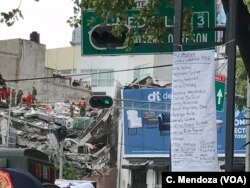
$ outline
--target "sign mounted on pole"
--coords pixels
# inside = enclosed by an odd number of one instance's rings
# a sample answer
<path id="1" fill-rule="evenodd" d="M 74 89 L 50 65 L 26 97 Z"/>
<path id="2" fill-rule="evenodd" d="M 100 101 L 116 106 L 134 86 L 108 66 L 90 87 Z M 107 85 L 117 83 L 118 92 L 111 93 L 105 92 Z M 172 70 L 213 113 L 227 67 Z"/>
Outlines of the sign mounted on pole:
<path id="1" fill-rule="evenodd" d="M 201 51 L 174 52 L 173 55 L 172 90 L 171 109 L 171 124 L 170 128 L 171 150 L 171 171 L 218 171 L 217 138 L 216 117 L 215 100 L 214 95 L 215 91 L 214 78 L 214 50 L 203 50 Z"/>
<path id="2" fill-rule="evenodd" d="M 224 76 L 216 75 L 215 80 L 215 86 L 216 102 L 216 110 L 218 111 L 222 111 L 224 106 L 225 90 L 226 77 Z"/>
<path id="3" fill-rule="evenodd" d="M 174 36 L 173 32 L 174 22 L 174 8 L 168 5 L 166 0 L 161 0 L 161 3 L 159 7 L 159 15 L 157 16 L 162 16 L 164 19 L 166 29 L 169 31 L 164 40 L 164 43 L 160 43 L 155 39 L 150 39 L 147 41 L 143 41 L 141 37 L 136 38 L 134 41 L 135 45 L 131 51 L 127 51 L 123 45 L 122 45 L 125 38 L 125 32 L 120 39 L 113 39 L 111 31 L 111 27 L 117 24 L 119 20 L 118 18 L 113 18 L 107 26 L 104 31 L 101 27 L 101 23 L 100 19 L 96 19 L 96 22 L 93 24 L 89 24 L 89 20 L 93 19 L 95 15 L 93 11 L 86 11 L 82 13 L 82 55 L 110 55 L 133 54 L 147 54 L 166 53 L 173 52 L 173 40 Z M 211 31 L 212 28 L 215 28 L 215 0 L 203 0 L 199 1 L 193 0 L 183 0 L 184 8 L 189 8 L 192 12 L 192 17 L 191 21 L 194 29 L 198 29 L 193 32 L 190 40 L 190 34 L 188 35 L 183 34 L 182 40 L 183 44 L 192 42 L 193 44 L 197 43 L 201 43 L 206 44 L 215 42 L 215 31 Z M 127 20 L 125 26 L 125 31 L 127 31 L 134 27 L 133 24 L 133 19 L 138 15 L 140 10 L 147 4 L 147 0 L 136 0 L 136 8 L 127 12 Z M 184 45 L 183 50 L 189 50 L 200 49 L 203 47 L 200 45 Z"/>

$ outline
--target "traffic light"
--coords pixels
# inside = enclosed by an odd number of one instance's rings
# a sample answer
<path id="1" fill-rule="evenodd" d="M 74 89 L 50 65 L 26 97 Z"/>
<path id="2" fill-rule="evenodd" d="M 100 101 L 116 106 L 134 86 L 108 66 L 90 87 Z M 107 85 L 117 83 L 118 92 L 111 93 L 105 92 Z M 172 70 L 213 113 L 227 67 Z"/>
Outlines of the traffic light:
<path id="1" fill-rule="evenodd" d="M 124 26 L 123 27 L 121 34 L 121 36 L 117 37 L 115 37 L 112 33 L 112 26 L 99 26 L 95 28 L 94 28 L 91 34 L 91 40 L 93 45 L 97 48 L 119 48 L 123 47 L 123 44 L 126 38 L 126 33 L 128 32 L 128 28 Z"/>
<path id="2" fill-rule="evenodd" d="M 109 96 L 103 95 L 93 95 L 95 96 L 91 96 L 89 100 L 89 105 L 94 108 L 99 108 L 101 109 L 108 108 L 112 107 L 113 103 L 113 99 Z"/>

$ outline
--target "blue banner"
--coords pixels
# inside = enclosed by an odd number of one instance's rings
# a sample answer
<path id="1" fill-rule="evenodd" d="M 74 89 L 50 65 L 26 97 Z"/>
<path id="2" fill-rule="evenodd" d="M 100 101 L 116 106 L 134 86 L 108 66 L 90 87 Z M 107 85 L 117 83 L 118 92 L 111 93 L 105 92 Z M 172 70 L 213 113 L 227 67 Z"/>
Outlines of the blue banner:
<path id="1" fill-rule="evenodd" d="M 123 91 L 123 98 L 124 102 L 123 105 L 124 139 L 124 155 L 127 157 L 165 157 L 169 155 L 170 149 L 170 111 L 171 89 L 161 88 L 155 89 L 131 89 Z"/>
<path id="2" fill-rule="evenodd" d="M 244 145 L 246 142 L 246 125 L 247 123 L 245 117 L 246 119 L 246 112 L 243 110 L 239 110 L 236 106 L 235 110 L 235 114 L 234 141 L 234 152 L 235 156 L 244 156 L 246 151 L 246 149 L 244 146 Z M 218 154 L 221 154 L 223 157 L 225 153 L 225 146 L 226 126 L 226 99 L 225 99 L 223 111 L 221 112 L 217 112 L 217 122 L 220 121 L 221 121 L 221 125 L 217 123 L 218 137 Z"/>
<path id="3" fill-rule="evenodd" d="M 167 157 L 170 153 L 170 121 L 171 89 L 163 88 L 156 88 L 152 89 L 147 88 L 143 89 L 131 89 L 123 90 L 123 123 L 124 129 L 123 133 L 124 137 L 124 157 Z M 244 111 L 239 111 L 236 107 L 235 118 L 235 127 L 234 131 L 235 135 L 234 146 L 234 153 L 241 156 L 245 155 L 245 147 L 243 147 L 246 142 L 246 119 L 246 115 Z M 226 97 L 222 111 L 217 111 L 217 133 L 218 153 L 220 156 L 224 156 L 225 152 L 226 120 Z"/>

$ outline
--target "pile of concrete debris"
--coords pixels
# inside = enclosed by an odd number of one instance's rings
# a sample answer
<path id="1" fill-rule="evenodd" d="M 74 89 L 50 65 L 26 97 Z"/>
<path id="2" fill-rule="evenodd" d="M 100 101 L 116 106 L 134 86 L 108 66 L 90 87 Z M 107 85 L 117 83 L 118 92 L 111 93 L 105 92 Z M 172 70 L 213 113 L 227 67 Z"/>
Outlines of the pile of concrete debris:
<path id="1" fill-rule="evenodd" d="M 0 113 L 0 121 L 2 141 L 2 147 L 16 147 L 37 149 L 47 154 L 55 164 L 59 164 L 59 142 L 57 129 L 58 131 L 60 127 L 66 127 L 67 135 L 63 142 L 64 148 L 64 163 L 76 168 L 81 176 L 99 175 L 104 173 L 110 166 L 109 152 L 110 148 L 109 144 L 107 144 L 110 125 L 111 110 L 107 109 L 103 110 L 96 110 L 88 108 L 84 117 L 78 117 L 79 109 L 75 107 L 75 116 L 71 119 L 69 109 L 70 103 L 60 102 L 50 105 L 37 105 L 27 110 L 25 107 L 13 107 L 10 109 L 3 109 Z"/>

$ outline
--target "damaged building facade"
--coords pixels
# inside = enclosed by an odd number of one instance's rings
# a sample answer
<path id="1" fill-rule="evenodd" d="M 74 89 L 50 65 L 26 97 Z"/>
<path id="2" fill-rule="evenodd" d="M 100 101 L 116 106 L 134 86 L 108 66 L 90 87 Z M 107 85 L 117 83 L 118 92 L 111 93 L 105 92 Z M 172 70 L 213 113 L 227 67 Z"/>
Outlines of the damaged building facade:
<path id="1" fill-rule="evenodd" d="M 34 109 L 27 110 L 23 108 L 19 108 L 13 107 L 11 110 L 11 116 L 8 116 L 8 110 L 0 112 L 1 142 L 2 140 L 1 147 L 22 148 L 35 149 L 46 153 L 52 163 L 57 167 L 61 164 L 60 161 L 61 156 L 60 151 L 63 147 L 62 159 L 63 157 L 63 169 L 74 169 L 76 174 L 73 178 L 77 179 L 92 180 L 97 182 L 98 188 L 105 187 L 115 187 L 116 183 L 116 169 L 112 170 L 112 166 L 115 167 L 116 155 L 112 150 L 115 150 L 111 146 L 110 137 L 112 137 L 114 124 L 112 123 L 117 121 L 113 119 L 115 111 L 113 110 L 102 110 L 88 111 L 84 117 L 78 117 L 78 111 L 72 119 L 69 115 L 69 106 L 65 103 L 55 103 L 56 112 L 48 113 L 49 105 L 45 107 L 39 105 Z M 71 177 L 64 174 L 62 177 L 66 179 Z M 8 124 L 8 120 L 10 120 L 11 124 Z M 59 170 L 56 177 L 58 177 Z M 8 129 L 10 130 L 8 135 Z"/>
<path id="2" fill-rule="evenodd" d="M 10 109 L 1 109 L 0 116 L 2 147 L 11 147 L 37 149 L 47 154 L 54 163 L 58 165 L 59 157 L 59 150 L 58 129 L 64 125 L 67 129 L 67 135 L 64 141 L 64 165 L 70 166 L 76 168 L 80 179 L 82 176 L 92 176 L 96 175 L 100 177 L 110 168 L 110 152 L 107 135 L 110 135 L 110 123 L 111 111 L 96 110 L 90 109 L 87 105 L 85 117 L 80 117 L 78 103 L 81 98 L 85 98 L 86 102 L 91 93 L 90 87 L 73 87 L 70 82 L 70 77 L 64 77 L 60 75 L 54 70 L 45 66 L 45 45 L 31 41 L 19 39 L 0 41 L 0 68 L 2 76 L 6 81 L 7 87 L 18 90 L 20 87 L 24 92 L 23 96 L 26 96 L 28 92 L 32 92 L 33 85 L 37 90 L 37 100 L 33 106 L 28 110 L 25 103 Z M 74 117 L 70 118 L 70 103 L 75 101 Z M 112 175 L 112 181 L 107 182 L 116 182 L 116 176 Z M 113 187 L 109 183 L 108 187 Z"/>

